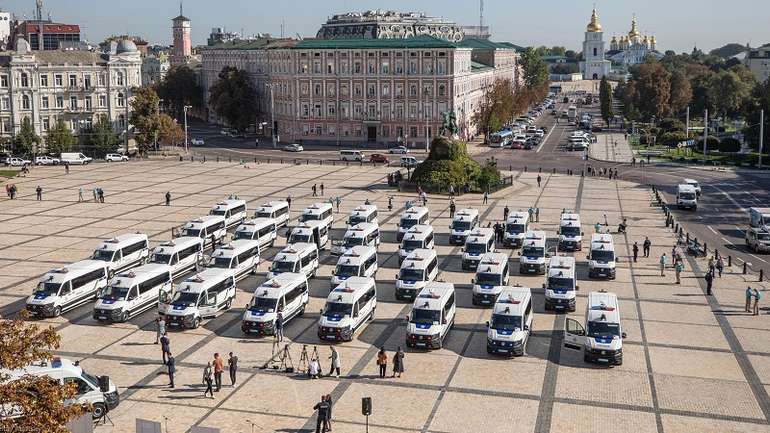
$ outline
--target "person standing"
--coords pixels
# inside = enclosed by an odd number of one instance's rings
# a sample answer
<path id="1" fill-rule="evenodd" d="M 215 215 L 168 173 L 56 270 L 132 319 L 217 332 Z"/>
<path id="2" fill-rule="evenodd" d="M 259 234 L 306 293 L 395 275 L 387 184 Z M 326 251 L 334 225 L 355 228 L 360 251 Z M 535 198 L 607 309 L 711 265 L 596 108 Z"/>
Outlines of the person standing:
<path id="1" fill-rule="evenodd" d="M 503 210 L 503 220 L 506 221 L 507 221 L 508 217 L 510 211 L 508 206 L 506 205 Z"/>
<path id="2" fill-rule="evenodd" d="M 651 242 L 648 237 L 645 237 L 645 241 L 643 243 L 643 250 L 644 256 L 645 258 L 649 258 L 651 246 Z"/>
<path id="3" fill-rule="evenodd" d="M 214 356 L 213 366 L 214 370 L 214 378 L 216 385 L 216 392 L 219 392 L 221 390 L 222 380 L 222 374 L 224 370 L 224 360 L 220 357 L 219 353 L 215 353 Z"/>
<path id="4" fill-rule="evenodd" d="M 405 354 L 400 345 L 397 349 L 393 357 L 393 377 L 401 377 L 401 375 L 404 371 L 404 358 Z"/>
<path id="5" fill-rule="evenodd" d="M 336 372 L 336 377 L 339 378 L 341 369 L 340 364 L 341 366 L 340 356 L 335 347 L 331 345 L 331 353 L 329 357 L 331 361 L 330 369 L 328 375 L 331 376 L 333 372 Z"/>
<path id="6" fill-rule="evenodd" d="M 339 213 L 342 200 L 340 196 L 337 196 L 336 199 L 336 203 L 337 213 Z"/>
<path id="7" fill-rule="evenodd" d="M 315 197 L 317 196 L 317 186 L 318 185 L 314 184 L 311 189 L 312 189 L 312 196 Z"/>
<path id="8" fill-rule="evenodd" d="M 538 188 L 542 187 L 541 186 L 542 179 L 541 175 L 538 174 L 537 179 Z"/>
<path id="9" fill-rule="evenodd" d="M 275 338 L 279 343 L 282 342 L 283 338 L 283 316 L 281 311 L 280 310 L 277 314 L 275 322 Z"/>
<path id="10" fill-rule="evenodd" d="M 100 187 L 99 186 L 98 191 L 99 200 L 101 203 L 105 203 L 104 192 L 102 188 Z"/>
<path id="11" fill-rule="evenodd" d="M 169 378 L 169 384 L 170 388 L 174 388 L 175 387 L 174 382 L 174 375 L 176 371 L 175 368 L 175 359 L 169 351 L 168 355 L 168 359 L 165 363 L 167 367 L 167 371 Z"/>
<path id="12" fill-rule="evenodd" d="M 716 269 L 718 273 L 719 279 L 720 277 L 721 279 L 724 268 L 724 262 L 722 257 L 721 255 L 717 258 L 716 263 Z"/>
<path id="13" fill-rule="evenodd" d="M 214 393 L 212 385 L 212 366 L 211 362 L 207 362 L 207 364 L 203 372 L 202 381 L 206 386 L 204 393 L 204 398 L 208 393 L 212 399 L 214 397 Z"/>
<path id="14" fill-rule="evenodd" d="M 163 316 L 159 316 L 156 320 L 156 339 L 155 344 L 159 344 L 158 343 L 162 336 L 164 336 L 166 332 L 166 325 L 165 320 Z"/>
<path id="15" fill-rule="evenodd" d="M 535 221 L 538 222 L 539 222 L 539 207 L 535 207 L 537 208 L 534 208 L 535 216 Z"/>
<path id="16" fill-rule="evenodd" d="M 39 184 L 36 188 L 36 199 L 39 201 L 43 200 L 42 199 L 42 191 L 43 191 L 40 185 Z"/>
<path id="17" fill-rule="evenodd" d="M 325 395 L 325 401 L 327 402 L 328 408 L 327 416 L 324 427 L 325 427 L 326 431 L 332 431 L 331 427 L 332 415 L 332 411 L 333 407 L 332 398 L 330 394 Z"/>
<path id="18" fill-rule="evenodd" d="M 65 168 L 65 175 L 68 175 L 70 171 L 69 163 L 66 163 L 64 164 Z"/>
<path id="19" fill-rule="evenodd" d="M 638 243 L 635 241 L 632 247 L 633 255 L 633 260 L 635 264 L 637 262 L 638 254 L 639 250 Z"/>
<path id="20" fill-rule="evenodd" d="M 78 202 L 82 202 L 84 201 L 83 194 L 84 190 L 82 186 L 80 186 L 78 192 Z"/>
<path id="21" fill-rule="evenodd" d="M 292 199 L 290 195 L 288 197 L 287 195 L 286 201 L 289 207 L 290 209 L 291 207 L 291 205 Z"/>
<path id="22" fill-rule="evenodd" d="M 235 386 L 236 381 L 236 377 L 238 366 L 238 357 L 233 354 L 233 352 L 229 352 L 228 364 L 231 383 L 231 386 Z"/>
<path id="23" fill-rule="evenodd" d="M 450 199 L 452 199 L 454 196 L 454 186 L 450 184 L 449 187 L 449 191 L 448 189 Z"/>
<path id="24" fill-rule="evenodd" d="M 667 262 L 667 258 L 666 253 L 663 253 L 661 256 L 659 261 L 660 265 L 661 276 L 665 276 L 665 267 Z"/>
<path id="25" fill-rule="evenodd" d="M 329 407 L 327 402 L 325 396 L 321 396 L 320 401 L 312 408 L 317 412 L 317 416 L 316 433 L 321 433 L 327 431 L 326 426 L 326 422 L 328 418 Z"/>
<path id="26" fill-rule="evenodd" d="M 322 197 L 324 194 L 324 185 L 322 182 L 320 185 L 320 193 Z"/>
<path id="27" fill-rule="evenodd" d="M 757 288 L 753 288 L 753 297 L 754 301 L 753 302 L 753 306 L 752 311 L 753 309 L 753 315 L 759 315 L 759 302 L 761 298 L 761 294 Z"/>
<path id="28" fill-rule="evenodd" d="M 98 187 L 94 187 L 92 190 L 94 201 L 96 203 L 98 203 L 99 202 L 97 190 L 98 190 Z"/>
<path id="29" fill-rule="evenodd" d="M 681 284 L 681 273 L 683 270 L 683 265 L 681 261 L 677 261 L 674 267 L 675 268 L 676 284 Z M 711 272 L 708 273 L 711 274 Z"/>
<path id="30" fill-rule="evenodd" d="M 171 195 L 170 191 L 167 191 L 165 195 L 165 204 L 166 206 L 170 206 L 171 200 Z"/>
<path id="31" fill-rule="evenodd" d="M 377 358 L 377 364 L 379 367 L 379 378 L 385 378 L 387 367 L 387 361 L 388 357 L 383 346 L 378 353 Z"/>
<path id="32" fill-rule="evenodd" d="M 753 295 L 753 289 L 749 286 L 747 286 L 747 288 L 745 292 L 745 312 L 751 312 L 752 301 Z"/>
<path id="33" fill-rule="evenodd" d="M 714 257 L 713 256 L 709 258 L 708 264 L 709 272 L 711 272 L 713 274 L 715 273 L 716 267 L 716 262 Z"/>
<path id="34" fill-rule="evenodd" d="M 706 292 L 708 296 L 712 295 L 713 274 L 709 272 L 708 271 L 704 277 L 704 278 L 706 282 Z"/>
<path id="35" fill-rule="evenodd" d="M 167 334 L 164 332 L 160 339 L 162 354 L 163 363 L 165 364 L 167 361 L 167 357 L 170 356 L 170 341 Z"/>
<path id="36" fill-rule="evenodd" d="M 488 202 L 488 191 L 485 191 L 483 195 L 483 204 L 487 204 Z"/>
<path id="37" fill-rule="evenodd" d="M 456 210 L 456 205 L 454 201 L 454 199 L 450 199 L 449 209 L 450 213 L 450 218 L 453 218 Z"/>

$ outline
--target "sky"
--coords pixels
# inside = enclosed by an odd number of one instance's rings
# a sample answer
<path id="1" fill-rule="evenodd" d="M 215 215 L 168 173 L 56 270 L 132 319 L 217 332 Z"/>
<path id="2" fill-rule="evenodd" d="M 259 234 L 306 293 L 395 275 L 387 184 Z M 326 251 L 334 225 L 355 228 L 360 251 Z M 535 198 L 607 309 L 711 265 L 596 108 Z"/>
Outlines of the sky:
<path id="1" fill-rule="evenodd" d="M 706 51 L 733 42 L 755 46 L 770 42 L 770 3 L 766 0 L 734 0 L 727 2 L 711 0 L 485 0 L 484 23 L 490 25 L 494 40 L 506 41 L 525 46 L 565 46 L 569 49 L 580 50 L 593 5 L 596 4 L 607 42 L 615 35 L 628 33 L 633 13 L 637 15 L 640 31 L 657 36 L 658 50 L 691 51 L 694 45 Z M 479 0 L 288 0 L 278 1 L 256 0 L 185 0 L 183 14 L 192 21 L 193 45 L 204 44 L 212 27 L 224 27 L 229 31 L 280 35 L 281 20 L 285 20 L 285 36 L 314 36 L 322 23 L 331 15 L 353 10 L 383 9 L 405 11 L 417 10 L 431 15 L 449 18 L 461 24 L 477 25 L 479 20 Z M 91 42 L 98 42 L 112 34 L 136 34 L 155 44 L 168 44 L 171 39 L 171 19 L 179 14 L 179 0 L 44 0 L 44 16 L 50 15 L 54 21 L 81 25 L 82 31 Z M 33 15 L 35 0 L 0 0 L 0 8 L 11 12 L 20 18 Z"/>

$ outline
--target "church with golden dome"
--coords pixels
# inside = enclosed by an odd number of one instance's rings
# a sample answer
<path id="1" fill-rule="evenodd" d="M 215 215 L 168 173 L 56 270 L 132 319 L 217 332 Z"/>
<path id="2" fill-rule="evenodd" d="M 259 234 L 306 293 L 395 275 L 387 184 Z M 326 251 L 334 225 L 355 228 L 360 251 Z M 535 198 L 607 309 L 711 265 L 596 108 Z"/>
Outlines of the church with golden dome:
<path id="1" fill-rule="evenodd" d="M 627 35 L 613 36 L 610 45 L 610 49 L 606 54 L 607 58 L 615 65 L 619 68 L 626 70 L 631 66 L 641 64 L 650 56 L 660 59 L 664 55 L 657 50 L 657 41 L 654 35 L 644 35 L 639 31 L 636 16 L 632 18 L 631 28 Z"/>
<path id="2" fill-rule="evenodd" d="M 603 37 L 603 33 L 602 26 L 599 21 L 597 10 L 594 8 L 592 14 L 591 19 L 586 29 L 583 45 L 583 55 L 584 59 L 580 64 L 580 68 L 584 79 L 591 80 L 597 80 L 609 75 L 611 71 L 611 62 L 605 58 L 605 43 Z"/>

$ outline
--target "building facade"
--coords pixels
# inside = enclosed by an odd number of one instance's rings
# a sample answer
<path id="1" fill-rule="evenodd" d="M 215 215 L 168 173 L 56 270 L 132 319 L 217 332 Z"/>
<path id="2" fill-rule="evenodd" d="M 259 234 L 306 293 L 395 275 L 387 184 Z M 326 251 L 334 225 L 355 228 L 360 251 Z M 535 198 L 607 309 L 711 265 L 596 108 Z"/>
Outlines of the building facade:
<path id="1" fill-rule="evenodd" d="M 29 44 L 32 50 L 59 50 L 61 42 L 71 43 L 80 41 L 80 30 L 79 25 L 57 23 L 49 21 L 26 21 L 21 24 L 20 34 Z"/>
<path id="2" fill-rule="evenodd" d="M 429 35 L 452 42 L 461 42 L 464 38 L 464 32 L 462 27 L 451 21 L 440 17 L 431 17 L 421 13 L 373 10 L 364 12 L 352 12 L 335 15 L 323 24 L 316 37 L 320 39 L 401 39 L 424 35 Z"/>
<path id="3" fill-rule="evenodd" d="M 749 50 L 744 60 L 744 62 L 754 75 L 759 82 L 764 82 L 770 78 L 770 44 L 767 44 L 758 48 Z"/>
<path id="4" fill-rule="evenodd" d="M 647 35 L 643 35 L 639 30 L 635 15 L 632 19 L 631 28 L 627 35 L 623 35 L 619 38 L 613 36 L 607 56 L 613 64 L 619 69 L 623 71 L 627 71 L 629 67 L 641 64 L 645 62 L 649 55 L 659 59 L 664 55 L 657 50 L 657 41 L 655 36 Z"/>
<path id="5" fill-rule="evenodd" d="M 74 51 L 55 50 L 33 51 L 25 39 L 18 39 L 16 51 L 0 53 L 0 136 L 11 137 L 18 132 L 23 119 L 28 118 L 33 125 L 37 134 L 44 137 L 49 129 L 61 119 L 76 135 L 86 132 L 103 114 L 111 120 L 116 133 L 126 129 L 132 88 L 141 85 L 141 59 L 136 46 L 130 41 L 122 41 L 116 45 L 114 51 L 103 53 L 88 51 Z"/>
<path id="6" fill-rule="evenodd" d="M 591 19 L 587 27 L 583 44 L 583 50 L 584 60 L 580 65 L 583 74 L 583 78 L 587 80 L 599 80 L 609 75 L 611 67 L 611 62 L 605 59 L 605 44 L 603 38 L 603 33 L 596 9 L 594 9 L 592 13 Z"/>
<path id="7" fill-rule="evenodd" d="M 168 56 L 164 53 L 160 53 L 157 55 L 149 55 L 142 58 L 141 74 L 142 76 L 142 85 L 153 85 L 158 83 L 164 79 L 171 67 Z"/>

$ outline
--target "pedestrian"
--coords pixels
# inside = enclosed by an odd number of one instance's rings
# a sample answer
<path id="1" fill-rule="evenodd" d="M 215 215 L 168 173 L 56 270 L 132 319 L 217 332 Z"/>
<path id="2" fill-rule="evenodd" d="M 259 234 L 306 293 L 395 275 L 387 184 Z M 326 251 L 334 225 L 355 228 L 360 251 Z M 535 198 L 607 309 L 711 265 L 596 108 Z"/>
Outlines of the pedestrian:
<path id="1" fill-rule="evenodd" d="M 327 402 L 328 406 L 328 410 L 326 420 L 324 426 L 326 429 L 326 431 L 332 431 L 331 427 L 332 415 L 332 411 L 333 407 L 332 398 L 330 394 L 325 395 L 325 401 Z"/>
<path id="2" fill-rule="evenodd" d="M 679 255 L 677 251 L 677 247 L 675 244 L 672 248 L 671 255 L 672 262 L 672 266 L 673 268 L 675 264 L 679 256 Z"/>
<path id="3" fill-rule="evenodd" d="M 287 202 L 289 209 L 291 206 L 292 199 L 290 195 L 288 197 L 287 195 L 286 202 Z"/>
<path id="4" fill-rule="evenodd" d="M 753 295 L 753 289 L 749 286 L 747 286 L 747 288 L 745 292 L 745 312 L 751 312 L 751 307 Z"/>
<path id="5" fill-rule="evenodd" d="M 322 197 L 324 194 L 324 185 L 322 182 L 320 185 L 320 191 Z"/>
<path id="6" fill-rule="evenodd" d="M 331 361 L 330 369 L 328 375 L 331 376 L 333 372 L 336 372 L 336 377 L 339 378 L 340 374 L 340 356 L 335 347 L 333 345 L 331 348 L 331 353 L 329 357 Z"/>
<path id="7" fill-rule="evenodd" d="M 684 267 L 681 261 L 677 261 L 675 265 L 674 264 L 676 280 L 676 284 L 681 284 L 681 271 L 682 273 Z M 711 274 L 711 272 L 708 273 Z"/>
<path id="8" fill-rule="evenodd" d="M 65 163 L 64 165 L 65 169 L 65 175 L 68 175 L 70 171 L 69 163 Z"/>
<path id="9" fill-rule="evenodd" d="M 449 187 L 449 196 L 451 200 L 454 196 L 454 187 L 455 186 L 451 185 Z"/>
<path id="10" fill-rule="evenodd" d="M 387 361 L 388 357 L 383 346 L 378 353 L 377 358 L 377 364 L 379 367 L 379 378 L 385 378 L 387 367 Z"/>
<path id="11" fill-rule="evenodd" d="M 534 221 L 534 208 L 532 207 L 531 206 L 528 210 L 529 217 L 529 221 Z"/>
<path id="12" fill-rule="evenodd" d="M 170 206 L 171 200 L 171 194 L 168 190 L 165 195 L 165 204 L 166 206 Z"/>
<path id="13" fill-rule="evenodd" d="M 214 377 L 216 385 L 216 392 L 219 392 L 221 390 L 222 380 L 222 374 L 224 370 L 224 360 L 220 357 L 219 353 L 215 353 L 214 356 L 213 369 L 214 367 Z"/>
<path id="14" fill-rule="evenodd" d="M 317 186 L 315 183 L 312 187 L 312 195 L 313 197 L 317 196 Z"/>
<path id="15" fill-rule="evenodd" d="M 427 197 L 427 193 L 423 191 L 421 195 L 421 199 L 422 199 L 423 206 L 427 206 L 428 199 Z"/>
<path id="16" fill-rule="evenodd" d="M 167 334 L 164 332 L 160 339 L 161 346 L 162 352 L 162 358 L 164 365 L 167 361 L 167 357 L 170 356 L 170 341 Z"/>
<path id="17" fill-rule="evenodd" d="M 716 262 L 713 256 L 709 258 L 708 264 L 709 272 L 711 272 L 713 274 L 715 273 L 716 267 Z"/>
<path id="18" fill-rule="evenodd" d="M 281 311 L 280 310 L 277 314 L 275 322 L 275 340 L 280 343 L 283 339 L 283 316 Z"/>
<path id="19" fill-rule="evenodd" d="M 650 254 L 651 242 L 649 239 L 649 237 L 645 237 L 645 241 L 643 243 L 643 249 L 644 257 L 647 258 L 648 258 Z"/>
<path id="20" fill-rule="evenodd" d="M 11 184 L 7 182 L 5 186 L 6 194 L 10 200 L 11 197 L 11 193 L 10 190 Z"/>
<path id="21" fill-rule="evenodd" d="M 212 233 L 210 237 L 210 243 L 212 251 L 212 252 L 215 250 L 216 246 L 216 237 L 214 233 Z"/>
<path id="22" fill-rule="evenodd" d="M 391 211 L 392 211 L 393 207 L 393 196 L 389 196 L 388 199 L 388 210 Z"/>
<path id="23" fill-rule="evenodd" d="M 233 352 L 229 352 L 228 364 L 229 370 L 229 374 L 231 382 L 231 386 L 235 386 L 236 381 L 236 377 L 238 366 L 238 357 L 233 354 Z"/>
<path id="24" fill-rule="evenodd" d="M 708 271 L 704 277 L 705 280 L 707 285 L 706 290 L 707 295 L 712 295 L 713 274 L 709 272 Z"/>
<path id="25" fill-rule="evenodd" d="M 309 363 L 308 367 L 308 371 L 307 373 L 309 378 L 313 379 L 317 379 L 320 378 L 321 374 L 320 364 L 316 358 L 312 358 Z"/>
<path id="26" fill-rule="evenodd" d="M 163 316 L 159 316 L 156 320 L 156 339 L 155 344 L 158 344 L 159 341 L 162 336 L 165 335 L 166 331 L 166 325 L 165 320 Z"/>
<path id="27" fill-rule="evenodd" d="M 660 258 L 660 264 L 661 276 L 665 276 L 665 267 L 667 262 L 667 258 L 666 253 L 663 253 Z"/>
<path id="28" fill-rule="evenodd" d="M 483 195 L 483 204 L 487 204 L 488 202 L 488 193 L 486 190 Z"/>
<path id="29" fill-rule="evenodd" d="M 80 202 L 84 201 L 83 195 L 84 191 L 83 187 L 81 186 L 78 191 L 78 202 Z"/>
<path id="30" fill-rule="evenodd" d="M 337 213 L 341 212 L 340 211 L 340 208 L 342 200 L 340 196 L 337 196 L 336 199 L 336 203 Z"/>
<path id="31" fill-rule="evenodd" d="M 632 247 L 633 255 L 633 260 L 635 264 L 637 262 L 638 254 L 639 250 L 638 243 L 635 241 Z"/>
<path id="32" fill-rule="evenodd" d="M 539 207 L 535 207 L 537 208 L 534 208 L 535 216 L 535 221 L 538 222 L 539 222 Z"/>
<path id="33" fill-rule="evenodd" d="M 404 371 L 404 358 L 405 354 L 400 345 L 397 349 L 393 357 L 393 377 L 401 377 L 401 375 Z"/>
<path id="34" fill-rule="evenodd" d="M 538 174 L 537 179 L 538 188 L 542 187 L 541 186 L 542 179 L 541 175 Z"/>
<path id="35" fill-rule="evenodd" d="M 454 201 L 454 199 L 450 199 L 449 212 L 450 210 L 450 218 L 453 218 L 456 210 L 456 205 Z"/>
<path id="36" fill-rule="evenodd" d="M 503 210 L 503 220 L 506 221 L 507 221 L 508 217 L 510 211 L 508 206 L 506 205 Z"/>
<path id="37" fill-rule="evenodd" d="M 753 288 L 753 300 L 754 298 L 753 307 L 753 315 L 758 315 L 759 313 L 759 302 L 761 298 L 761 294 L 757 288 Z"/>
<path id="38" fill-rule="evenodd" d="M 317 413 L 316 433 L 320 433 L 328 431 L 326 427 L 326 422 L 328 418 L 329 409 L 329 405 L 326 400 L 325 396 L 321 396 L 320 400 L 313 408 Z"/>
<path id="39" fill-rule="evenodd" d="M 99 200 L 101 203 L 105 203 L 104 192 L 102 188 L 100 186 L 98 189 Z"/>
<path id="40" fill-rule="evenodd" d="M 207 364 L 203 371 L 202 382 L 206 385 L 206 389 L 204 391 L 204 398 L 208 393 L 212 399 L 214 397 L 214 391 L 212 385 L 212 366 L 211 362 L 207 362 Z"/>
<path id="41" fill-rule="evenodd" d="M 175 359 L 169 351 L 168 356 L 168 358 L 165 364 L 167 367 L 167 371 L 169 378 L 169 384 L 170 388 L 174 388 L 175 387 L 174 382 L 174 375 L 176 371 L 175 368 Z"/>
<path id="42" fill-rule="evenodd" d="M 98 199 L 97 187 L 94 187 L 92 190 L 94 201 L 96 203 L 98 203 L 99 200 Z"/>
<path id="43" fill-rule="evenodd" d="M 716 264 L 716 268 L 718 273 L 719 279 L 720 277 L 721 279 L 724 268 L 724 262 L 722 256 L 720 255 L 717 259 Z"/>
<path id="44" fill-rule="evenodd" d="M 42 199 L 42 191 L 43 191 L 40 185 L 39 184 L 36 188 L 36 199 L 39 201 L 43 200 Z"/>

